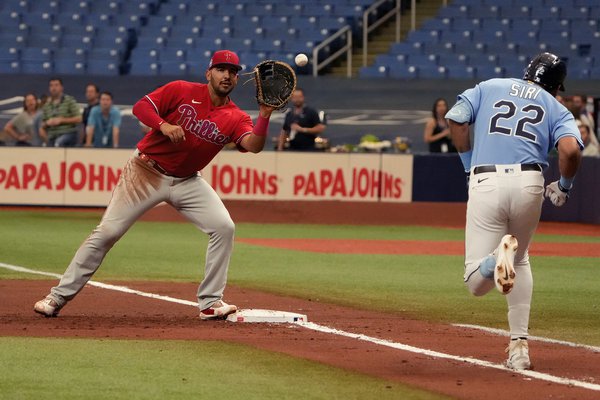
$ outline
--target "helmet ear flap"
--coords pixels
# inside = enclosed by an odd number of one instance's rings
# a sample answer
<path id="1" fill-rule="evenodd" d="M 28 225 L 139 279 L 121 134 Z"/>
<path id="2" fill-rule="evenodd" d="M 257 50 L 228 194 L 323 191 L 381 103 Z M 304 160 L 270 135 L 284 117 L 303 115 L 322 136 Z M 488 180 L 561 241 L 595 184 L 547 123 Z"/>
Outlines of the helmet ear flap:
<path id="1" fill-rule="evenodd" d="M 565 62 L 555 55 L 550 53 L 541 53 L 532 59 L 526 69 L 523 79 L 532 81 L 538 84 L 550 93 L 555 92 L 558 90 L 564 91 L 565 90 L 563 82 L 567 74 L 567 70 Z"/>

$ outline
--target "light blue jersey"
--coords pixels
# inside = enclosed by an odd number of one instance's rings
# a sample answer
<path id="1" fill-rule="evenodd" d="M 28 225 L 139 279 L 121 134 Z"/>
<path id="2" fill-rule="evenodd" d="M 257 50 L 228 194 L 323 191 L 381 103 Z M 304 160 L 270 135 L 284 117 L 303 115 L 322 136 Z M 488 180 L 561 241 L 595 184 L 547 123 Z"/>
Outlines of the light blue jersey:
<path id="1" fill-rule="evenodd" d="M 537 163 L 546 167 L 548 154 L 557 144 L 559 139 L 566 136 L 574 136 L 583 149 L 583 144 L 572 114 L 548 92 L 538 85 L 521 79 L 507 78 L 486 80 L 457 96 L 471 107 L 471 119 L 469 123 L 474 125 L 474 140 L 471 166 L 498 164 L 530 164 Z"/>

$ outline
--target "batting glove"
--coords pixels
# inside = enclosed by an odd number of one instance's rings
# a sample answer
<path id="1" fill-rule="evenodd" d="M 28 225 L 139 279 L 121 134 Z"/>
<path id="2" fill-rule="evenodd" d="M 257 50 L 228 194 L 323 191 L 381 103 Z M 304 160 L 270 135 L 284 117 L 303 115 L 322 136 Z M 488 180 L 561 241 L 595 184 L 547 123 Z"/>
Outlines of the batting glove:
<path id="1" fill-rule="evenodd" d="M 555 181 L 546 186 L 545 195 L 548 199 L 549 198 L 553 205 L 559 207 L 563 206 L 567 201 L 569 197 L 569 189 L 565 189 L 560 183 L 559 181 Z"/>

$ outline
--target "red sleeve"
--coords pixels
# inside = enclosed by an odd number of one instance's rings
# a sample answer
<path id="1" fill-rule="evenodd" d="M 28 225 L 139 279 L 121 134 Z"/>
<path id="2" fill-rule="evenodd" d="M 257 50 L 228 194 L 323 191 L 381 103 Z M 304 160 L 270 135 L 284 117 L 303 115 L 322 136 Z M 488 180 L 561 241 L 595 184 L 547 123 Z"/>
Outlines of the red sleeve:
<path id="1" fill-rule="evenodd" d="M 133 114 L 144 124 L 155 130 L 160 130 L 160 126 L 164 121 L 159 115 L 154 107 L 148 99 L 145 97 L 135 103 L 132 110 Z"/>
<path id="2" fill-rule="evenodd" d="M 251 119 L 249 115 L 244 112 L 241 118 L 239 123 L 238 123 L 233 136 L 232 141 L 237 144 L 239 144 L 243 137 L 253 132 L 253 124 Z"/>
<path id="3" fill-rule="evenodd" d="M 156 130 L 160 130 L 160 125 L 165 122 L 163 117 L 168 115 L 170 111 L 170 107 L 177 99 L 176 94 L 181 92 L 177 88 L 181 86 L 181 81 L 174 81 L 162 86 L 145 96 L 136 103 L 132 110 L 133 114 L 144 124 Z"/>

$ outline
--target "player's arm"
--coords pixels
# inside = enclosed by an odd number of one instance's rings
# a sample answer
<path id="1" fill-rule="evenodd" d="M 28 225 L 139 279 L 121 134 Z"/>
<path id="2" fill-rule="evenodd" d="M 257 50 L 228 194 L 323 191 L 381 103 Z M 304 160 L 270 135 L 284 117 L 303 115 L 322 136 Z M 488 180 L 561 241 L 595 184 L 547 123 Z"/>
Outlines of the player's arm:
<path id="1" fill-rule="evenodd" d="M 559 165 L 560 179 L 551 183 L 546 186 L 545 195 L 555 206 L 559 207 L 565 204 L 569 197 L 569 193 L 573 186 L 573 182 L 581 161 L 581 148 L 579 143 L 574 136 L 566 136 L 559 139 L 557 146 L 559 157 Z"/>
<path id="2" fill-rule="evenodd" d="M 445 117 L 448 121 L 450 132 L 450 136 L 453 144 L 456 148 L 458 152 L 464 167 L 466 173 L 470 172 L 471 164 L 472 152 L 469 133 L 469 124 L 471 123 L 473 113 L 470 104 L 463 99 L 461 97 L 457 102 L 447 113 Z"/>
<path id="3" fill-rule="evenodd" d="M 268 131 L 269 120 L 274 108 L 261 104 L 259 107 L 259 115 L 251 133 L 244 136 L 239 143 L 243 149 L 253 153 L 259 153 L 264 147 Z"/>
<path id="4" fill-rule="evenodd" d="M 173 143 L 179 143 L 185 140 L 185 133 L 180 126 L 170 124 L 163 119 L 158 113 L 155 107 L 146 96 L 136 102 L 132 110 L 133 114 L 144 124 L 168 137 Z"/>
<path id="5" fill-rule="evenodd" d="M 557 146 L 559 157 L 559 169 L 561 176 L 568 179 L 572 179 L 575 175 L 579 167 L 581 160 L 581 150 L 576 138 L 572 136 L 567 136 L 560 139 Z"/>

